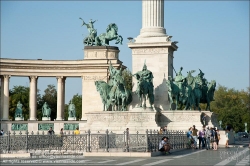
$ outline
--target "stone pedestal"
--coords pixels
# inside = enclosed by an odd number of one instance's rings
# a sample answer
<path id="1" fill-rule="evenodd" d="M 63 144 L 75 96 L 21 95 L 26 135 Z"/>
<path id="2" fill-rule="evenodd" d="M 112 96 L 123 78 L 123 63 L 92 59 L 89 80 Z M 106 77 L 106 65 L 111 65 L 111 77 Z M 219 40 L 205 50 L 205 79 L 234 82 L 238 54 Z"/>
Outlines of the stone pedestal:
<path id="1" fill-rule="evenodd" d="M 42 117 L 42 121 L 50 121 L 52 119 L 49 117 Z"/>
<path id="2" fill-rule="evenodd" d="M 82 76 L 82 116 L 81 120 L 85 121 L 87 120 L 85 112 L 89 112 L 96 111 L 96 110 L 101 111 L 103 110 L 103 104 L 99 93 L 96 88 L 95 83 L 95 81 L 103 81 L 107 82 L 109 76 L 108 73 L 109 63 L 111 62 L 113 67 L 117 68 L 117 69 L 126 67 L 122 65 L 122 63 L 119 59 L 119 49 L 118 47 L 110 46 L 85 46 L 84 49 L 84 61 L 85 59 L 88 63 L 88 60 L 93 60 L 91 61 L 92 63 L 94 59 L 96 64 L 94 68 L 89 68 Z"/>
<path id="3" fill-rule="evenodd" d="M 151 111 L 139 109 L 136 111 L 116 111 L 96 112 L 98 111 L 86 113 L 87 118 L 87 122 L 85 126 L 85 130 L 91 129 L 92 132 L 103 131 L 103 132 L 107 129 L 115 133 L 121 133 L 127 129 L 125 128 L 129 128 L 130 132 L 134 134 L 137 130 L 140 133 L 145 133 L 146 129 L 158 130 L 162 127 L 167 125 L 169 130 L 179 130 L 188 131 L 188 128 L 195 125 L 198 130 L 202 128 L 202 124 L 201 120 L 204 113 L 207 115 L 207 126 L 218 126 L 217 121 L 215 116 L 212 112 L 206 111 L 198 112 L 200 111 L 170 111 L 168 110 L 160 112 L 156 111 Z"/>
<path id="4" fill-rule="evenodd" d="M 24 117 L 15 117 L 15 121 L 24 121 Z"/>
<path id="5" fill-rule="evenodd" d="M 76 121 L 76 117 L 68 117 L 68 121 Z"/>

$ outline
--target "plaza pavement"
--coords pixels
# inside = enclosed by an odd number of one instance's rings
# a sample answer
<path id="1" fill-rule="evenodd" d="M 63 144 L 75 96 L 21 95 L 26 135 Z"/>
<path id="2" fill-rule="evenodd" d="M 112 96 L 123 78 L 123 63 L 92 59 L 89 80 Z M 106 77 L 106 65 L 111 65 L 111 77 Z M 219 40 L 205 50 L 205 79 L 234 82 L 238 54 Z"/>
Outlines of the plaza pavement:
<path id="1" fill-rule="evenodd" d="M 246 143 L 244 147 L 239 145 L 233 146 L 229 148 L 219 148 L 218 151 L 202 149 L 202 150 L 189 149 L 173 153 L 169 155 L 160 156 L 156 157 L 91 157 L 77 156 L 74 158 L 65 157 L 61 156 L 56 156 L 49 158 L 33 158 L 11 159 L 10 158 L 6 159 L 1 159 L 0 166 L 9 165 L 48 165 L 46 166 L 53 165 L 100 165 L 105 166 L 105 165 L 109 166 L 114 165 L 142 165 L 146 166 L 155 165 L 200 165 L 198 166 L 207 165 L 221 166 L 228 165 L 250 165 L 249 160 L 249 148 Z"/>

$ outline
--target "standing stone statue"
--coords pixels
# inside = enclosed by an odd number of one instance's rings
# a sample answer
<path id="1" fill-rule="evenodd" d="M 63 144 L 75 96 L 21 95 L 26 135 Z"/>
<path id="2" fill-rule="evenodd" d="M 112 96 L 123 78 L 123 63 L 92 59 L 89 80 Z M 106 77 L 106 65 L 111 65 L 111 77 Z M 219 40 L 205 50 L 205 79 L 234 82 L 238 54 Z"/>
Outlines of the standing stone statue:
<path id="1" fill-rule="evenodd" d="M 15 120 L 24 120 L 24 119 L 22 115 L 22 106 L 23 106 L 21 102 L 19 101 L 18 101 L 16 110 L 15 111 Z"/>
<path id="2" fill-rule="evenodd" d="M 42 107 L 42 113 L 43 115 L 42 120 L 50 120 L 51 110 L 48 105 L 47 102 L 45 102 Z"/>
<path id="3" fill-rule="evenodd" d="M 75 106 L 72 102 L 71 100 L 69 107 L 68 108 L 68 116 L 69 114 L 68 120 L 76 120 L 75 110 Z"/>
<path id="4" fill-rule="evenodd" d="M 139 71 L 132 76 L 135 76 L 137 80 L 137 88 L 136 92 L 140 100 L 140 107 L 142 107 L 142 103 L 143 103 L 143 107 L 146 108 L 146 99 L 149 99 L 149 101 L 151 108 L 154 103 L 154 91 L 153 78 L 154 78 L 152 73 L 149 69 L 148 71 L 147 67 L 145 63 L 144 64 L 142 71 Z"/>

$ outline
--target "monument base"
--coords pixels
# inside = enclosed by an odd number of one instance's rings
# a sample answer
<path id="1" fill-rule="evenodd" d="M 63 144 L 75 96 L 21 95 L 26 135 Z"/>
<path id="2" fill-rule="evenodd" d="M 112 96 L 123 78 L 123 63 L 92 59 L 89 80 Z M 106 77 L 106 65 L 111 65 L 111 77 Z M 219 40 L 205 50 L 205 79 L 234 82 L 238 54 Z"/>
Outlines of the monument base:
<path id="1" fill-rule="evenodd" d="M 68 117 L 68 121 L 76 121 L 76 117 Z"/>
<path id="2" fill-rule="evenodd" d="M 52 119 L 49 117 L 42 117 L 42 121 L 50 121 Z"/>
<path id="3" fill-rule="evenodd" d="M 15 117 L 15 121 L 24 121 L 24 117 Z"/>
<path id="4" fill-rule="evenodd" d="M 107 129 L 115 133 L 121 133 L 127 129 L 125 128 L 129 128 L 129 131 L 132 133 L 139 131 L 139 133 L 144 133 L 148 129 L 155 130 L 159 130 L 160 127 L 167 126 L 168 130 L 179 130 L 188 131 L 188 128 L 195 125 L 198 130 L 202 128 L 203 124 L 202 123 L 202 117 L 206 114 L 206 118 L 205 125 L 210 126 L 214 126 L 218 127 L 219 125 L 215 122 L 217 122 L 216 117 L 212 112 L 208 111 L 184 111 L 180 110 L 176 111 L 143 111 L 143 109 L 140 109 L 136 111 L 126 111 L 122 112 L 120 111 L 92 112 L 86 113 L 87 118 L 87 122 L 85 126 L 86 132 L 89 128 L 93 132 L 101 131 L 103 132 Z"/>

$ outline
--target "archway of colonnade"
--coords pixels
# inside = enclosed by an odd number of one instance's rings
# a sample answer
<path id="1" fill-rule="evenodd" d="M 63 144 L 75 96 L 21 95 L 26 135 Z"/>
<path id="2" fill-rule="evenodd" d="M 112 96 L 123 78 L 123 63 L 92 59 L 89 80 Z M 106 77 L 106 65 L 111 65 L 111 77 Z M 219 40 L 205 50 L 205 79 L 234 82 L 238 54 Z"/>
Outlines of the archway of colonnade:
<path id="1" fill-rule="evenodd" d="M 55 120 L 57 115 L 57 89 L 58 91 L 57 78 L 55 77 L 39 77 L 37 80 L 37 100 L 36 118 L 39 119 L 38 117 L 42 115 L 41 109 L 41 105 L 45 101 L 52 104 L 50 104 L 53 109 L 51 116 L 51 120 Z M 82 95 L 82 85 L 81 78 L 79 77 L 67 77 L 65 81 L 65 91 L 63 99 L 62 103 L 62 117 L 64 121 L 65 117 L 64 113 L 66 108 L 64 107 L 63 106 L 67 105 L 73 97 L 75 95 Z M 17 102 L 20 100 L 23 105 L 23 113 L 27 115 L 25 117 L 24 115 L 24 120 L 29 120 L 29 113 L 30 115 L 29 106 L 29 94 L 20 94 L 19 96 L 14 99 L 12 98 L 8 99 L 10 100 L 9 109 L 9 119 L 13 120 Z M 9 91 L 13 91 L 15 87 L 18 91 L 18 88 L 29 88 L 30 86 L 30 81 L 28 75 L 27 77 L 11 76 L 9 79 Z M 54 88 L 50 90 L 56 90 L 55 95 L 54 101 L 52 101 L 47 97 L 46 99 L 45 90 L 49 88 L 49 87 L 53 87 Z M 3 108 L 2 110 L 1 108 L 1 120 L 2 118 Z M 52 97 L 51 93 L 46 94 L 50 97 Z M 19 97 L 23 97 L 22 99 Z M 1 103 L 1 107 L 2 109 L 2 105 Z M 0 84 L 1 85 L 2 80 Z M 0 98 L 1 100 L 1 95 Z"/>

